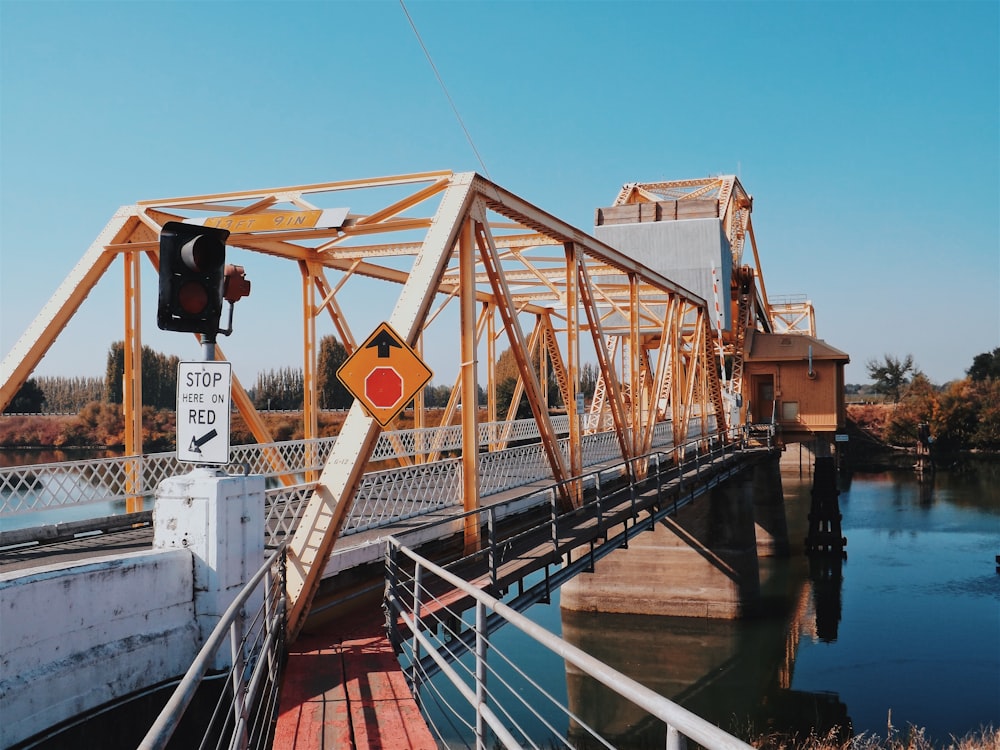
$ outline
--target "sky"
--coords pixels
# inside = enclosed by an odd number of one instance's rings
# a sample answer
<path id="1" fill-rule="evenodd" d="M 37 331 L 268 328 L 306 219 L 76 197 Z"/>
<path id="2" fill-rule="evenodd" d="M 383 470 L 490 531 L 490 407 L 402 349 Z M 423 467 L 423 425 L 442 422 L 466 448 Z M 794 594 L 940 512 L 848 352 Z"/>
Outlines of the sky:
<path id="1" fill-rule="evenodd" d="M 141 200 L 437 170 L 476 171 L 566 222 L 592 233 L 595 207 L 611 205 L 623 184 L 735 174 L 754 197 L 753 225 L 769 295 L 807 295 L 815 304 L 818 337 L 851 355 L 847 383 L 868 383 L 867 361 L 912 355 L 918 368 L 937 384 L 963 377 L 976 355 L 1000 347 L 1000 2 L 437 2 L 406 0 L 406 7 L 448 92 L 443 91 L 400 2 L 64 2 L 0 0 L 0 356 L 5 356 L 119 207 Z M 103 375 L 109 344 L 123 337 L 121 263 L 115 263 L 35 370 L 35 375 Z M 253 294 L 236 307 L 236 334 L 219 342 L 242 374 L 302 365 L 298 271 L 288 275 L 288 308 L 259 309 Z M 155 275 L 145 276 L 143 343 L 185 359 L 200 358 L 194 339 L 155 330 Z M 278 278 L 268 267 L 249 267 L 246 276 L 264 288 Z"/>

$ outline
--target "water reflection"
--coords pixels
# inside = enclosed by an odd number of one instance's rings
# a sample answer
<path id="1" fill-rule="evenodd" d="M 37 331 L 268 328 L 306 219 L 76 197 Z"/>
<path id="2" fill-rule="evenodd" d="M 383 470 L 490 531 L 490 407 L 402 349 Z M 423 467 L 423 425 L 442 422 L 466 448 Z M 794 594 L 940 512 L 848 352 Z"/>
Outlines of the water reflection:
<path id="1" fill-rule="evenodd" d="M 804 636 L 821 641 L 835 641 L 841 614 L 842 555 L 815 556 L 807 567 L 799 565 L 794 582 L 779 574 L 769 580 L 772 589 L 793 586 L 787 598 L 775 591 L 771 603 L 786 601 L 782 611 L 771 611 L 769 616 L 747 621 L 609 614 L 562 610 L 562 637 L 634 679 L 732 733 L 748 739 L 772 731 L 803 734 L 850 728 L 848 709 L 835 693 L 792 690 L 791 686 L 799 640 Z M 666 727 L 601 684 L 567 664 L 567 690 L 571 711 L 585 719 L 616 748 L 663 747 Z M 592 740 L 570 728 L 575 747 L 590 748 Z"/>
<path id="2" fill-rule="evenodd" d="M 842 571 L 845 555 L 838 553 L 817 553 L 809 555 L 809 576 L 811 584 L 813 605 L 815 616 L 815 633 L 818 640 L 828 643 L 836 642 L 842 613 L 841 593 L 843 580 Z"/>
<path id="3" fill-rule="evenodd" d="M 0 449 L 0 468 L 4 468 L 82 460 L 94 458 L 108 458 L 122 455 L 122 451 L 102 449 L 78 449 L 71 451 L 48 449 L 31 450 L 27 449 Z"/>
<path id="4" fill-rule="evenodd" d="M 760 558 L 760 616 L 750 620 L 738 620 L 622 615 L 562 610 L 563 637 L 627 675 L 737 736 L 750 740 L 770 732 L 805 736 L 811 733 L 850 732 L 851 720 L 846 703 L 833 691 L 792 689 L 796 662 L 802 639 L 815 643 L 836 643 L 842 616 L 843 568 L 846 556 L 841 549 L 820 550 L 806 556 L 803 545 L 810 532 L 810 499 L 814 493 L 811 478 L 796 481 L 783 478 L 791 556 Z M 666 727 L 598 683 L 567 666 L 567 690 L 571 710 L 581 716 L 617 748 L 663 747 Z M 838 489 L 833 475 L 829 477 L 833 494 L 851 487 L 850 477 L 844 477 Z M 591 747 L 582 732 L 573 737 L 576 747 Z M 840 542 L 838 510 L 837 538 Z"/>

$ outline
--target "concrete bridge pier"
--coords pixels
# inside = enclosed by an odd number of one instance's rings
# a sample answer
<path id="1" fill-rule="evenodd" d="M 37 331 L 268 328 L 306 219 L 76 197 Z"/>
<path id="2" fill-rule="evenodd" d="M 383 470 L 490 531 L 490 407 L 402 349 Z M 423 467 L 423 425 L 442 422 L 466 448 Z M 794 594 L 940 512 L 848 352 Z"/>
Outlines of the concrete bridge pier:
<path id="1" fill-rule="evenodd" d="M 737 619 L 753 613 L 760 601 L 759 555 L 787 549 L 787 535 L 780 489 L 780 474 L 766 465 L 755 464 L 659 523 L 653 531 L 634 538 L 627 549 L 618 549 L 596 563 L 593 574 L 581 573 L 561 587 L 561 607 L 577 611 Z"/>
<path id="2" fill-rule="evenodd" d="M 789 534 L 781 478 L 780 463 L 777 458 L 756 463 L 752 470 L 752 494 L 754 507 L 755 533 L 758 557 L 787 557 L 790 553 Z"/>

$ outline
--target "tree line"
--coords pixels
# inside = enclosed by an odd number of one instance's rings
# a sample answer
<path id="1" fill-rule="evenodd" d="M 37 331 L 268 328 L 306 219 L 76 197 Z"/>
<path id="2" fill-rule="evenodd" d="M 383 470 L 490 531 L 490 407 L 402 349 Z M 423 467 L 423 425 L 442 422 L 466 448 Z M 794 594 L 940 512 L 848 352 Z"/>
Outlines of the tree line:
<path id="1" fill-rule="evenodd" d="M 884 438 L 895 445 L 913 443 L 921 423 L 928 424 L 940 450 L 988 449 L 1000 451 L 1000 347 L 976 356 L 963 379 L 936 388 L 915 364 L 911 354 L 901 358 L 887 354 L 866 364 L 874 392 L 884 395 L 892 403 L 891 414 L 885 425 Z M 5 411 L 11 413 L 87 414 L 93 420 L 96 404 L 121 405 L 123 397 L 124 343 L 115 341 L 109 349 L 105 377 L 40 377 L 27 380 Z M 304 380 L 301 368 L 283 367 L 259 373 L 249 394 L 258 409 L 299 410 L 303 405 Z M 178 359 L 144 347 L 141 354 L 143 402 L 147 410 L 171 410 L 175 409 Z M 354 399 L 335 374 L 348 357 L 345 347 L 332 335 L 322 338 L 316 364 L 320 409 L 348 409 Z M 505 418 L 517 386 L 518 370 L 512 350 L 503 351 L 496 366 L 498 416 Z M 446 406 L 451 395 L 450 385 L 428 385 L 424 391 L 424 404 L 431 408 Z M 587 398 L 592 397 L 600 374 L 595 364 L 587 363 L 581 367 L 581 389 Z M 565 408 L 549 361 L 546 365 L 549 408 Z M 523 395 L 514 418 L 529 418 L 532 410 Z M 486 391 L 480 386 L 479 405 L 486 404 Z M 542 372 L 536 357 L 531 364 L 538 375 Z"/>
<path id="2" fill-rule="evenodd" d="M 940 387 L 934 386 L 914 362 L 912 354 L 900 358 L 887 354 L 880 360 L 869 360 L 867 367 L 875 391 L 885 395 L 891 403 L 890 412 L 883 430 L 883 440 L 894 445 L 912 445 L 916 442 L 921 423 L 928 425 L 936 450 L 944 453 L 966 450 L 1000 451 L 1000 346 L 994 350 L 977 355 L 966 372 L 966 377 Z"/>

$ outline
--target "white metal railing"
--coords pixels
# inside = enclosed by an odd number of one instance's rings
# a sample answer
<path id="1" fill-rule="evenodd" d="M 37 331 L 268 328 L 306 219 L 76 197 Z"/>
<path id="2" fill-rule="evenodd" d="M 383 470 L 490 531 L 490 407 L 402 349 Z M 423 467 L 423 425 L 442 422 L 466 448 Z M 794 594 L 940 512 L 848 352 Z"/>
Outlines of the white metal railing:
<path id="1" fill-rule="evenodd" d="M 474 738 L 476 750 L 491 747 L 496 743 L 505 748 L 573 746 L 538 708 L 545 701 L 564 713 L 573 727 L 602 747 L 613 747 L 596 731 L 540 687 L 518 667 L 516 657 L 502 653 L 489 639 L 487 616 L 491 612 L 538 644 L 666 724 L 665 748 L 679 750 L 689 739 L 710 750 L 751 750 L 751 746 L 590 655 L 543 628 L 509 606 L 390 538 L 398 564 L 404 556 L 413 567 L 413 574 L 397 587 L 387 586 L 387 606 L 410 633 L 403 645 L 408 665 L 415 666 L 429 657 L 458 692 L 461 700 L 470 706 L 470 717 L 460 720 Z M 474 601 L 475 622 L 463 623 L 460 613 L 452 612 L 429 590 L 428 583 L 433 576 Z M 507 701 L 518 701 L 551 735 L 543 741 L 533 737 L 513 719 L 511 711 L 504 706 Z M 501 658 L 516 676 L 507 678 L 494 665 Z M 457 622 L 473 629 L 473 634 L 454 632 Z M 399 588 L 407 589 L 408 596 L 398 596 Z"/>
<path id="2" fill-rule="evenodd" d="M 161 479 L 188 471 L 188 465 L 177 462 L 174 452 L 135 457 L 106 458 L 0 469 L 0 517 L 87 503 L 124 501 L 137 495 L 149 498 Z M 345 536 L 462 503 L 462 459 L 448 458 L 434 462 L 420 463 L 366 474 L 358 488 L 342 531 Z M 237 465 L 243 472 L 263 475 L 273 482 L 279 477 L 292 475 L 296 484 L 273 487 L 266 492 L 266 527 L 269 546 L 274 546 L 293 534 L 316 483 L 304 483 L 305 471 L 321 471 L 336 438 L 326 438 L 234 447 L 230 469 Z M 537 442 L 500 451 L 484 451 L 479 454 L 480 495 L 488 496 L 552 477 L 543 446 Z M 622 458 L 617 438 L 611 431 L 582 437 L 582 466 L 588 467 Z M 454 428 L 440 428 L 443 432 L 414 430 L 383 433 L 378 444 L 386 457 L 385 445 L 394 444 L 402 451 L 417 450 L 439 433 L 449 440 Z M 480 439 L 483 446 L 502 436 L 501 432 L 509 428 L 509 439 L 526 440 L 538 437 L 537 425 L 531 420 L 481 425 Z M 672 445 L 672 430 L 669 421 L 656 425 L 653 448 Z M 568 417 L 557 418 L 557 430 L 568 431 Z M 559 444 L 564 457 L 568 457 L 569 438 L 563 438 Z M 452 445 L 444 439 L 439 445 Z"/>
<path id="3" fill-rule="evenodd" d="M 162 479 L 188 472 L 191 466 L 177 461 L 175 451 L 132 457 L 101 458 L 0 468 L 0 517 L 99 502 L 123 502 L 130 498 L 141 497 L 150 498 Z M 232 447 L 230 469 L 276 478 L 280 476 L 302 474 L 307 470 L 321 470 L 334 442 L 334 438 L 282 442 L 259 445 L 241 445 Z"/>
<path id="4" fill-rule="evenodd" d="M 218 652 L 229 644 L 231 664 L 214 711 L 203 730 L 206 740 L 211 739 L 216 747 L 265 749 L 270 747 L 273 721 L 277 717 L 280 682 L 284 660 L 286 598 L 285 589 L 285 550 L 282 546 L 272 554 L 237 596 L 222 617 L 140 744 L 140 750 L 159 750 L 165 748 L 210 670 Z M 256 602 L 261 602 L 255 611 L 247 611 Z"/>
<path id="5" fill-rule="evenodd" d="M 175 451 L 132 457 L 113 457 L 0 468 L 0 517 L 67 506 L 99 502 L 123 502 L 129 498 L 142 497 L 150 498 L 157 485 L 165 478 L 186 472 L 189 467 L 177 461 Z M 304 477 L 305 472 L 322 470 L 337 438 L 337 437 L 232 446 L 229 468 L 272 478 L 290 475 Z M 447 427 L 400 430 L 381 434 L 372 455 L 372 461 L 426 455 L 431 452 L 461 449 L 461 425 Z M 479 425 L 480 445 L 489 445 L 505 434 L 509 440 L 538 439 L 538 426 L 532 418 L 509 423 L 487 423 Z M 568 432 L 568 416 L 552 418 L 557 435 Z"/>
<path id="6" fill-rule="evenodd" d="M 341 533 L 345 536 L 387 525 L 401 519 L 415 517 L 441 508 L 461 505 L 462 463 L 458 457 L 366 474 L 356 492 L 354 501 Z M 480 494 L 484 497 L 551 477 L 551 471 L 540 443 L 480 454 Z M 304 483 L 288 487 L 277 487 L 267 490 L 265 502 L 267 543 L 272 546 L 292 535 L 316 483 Z M 621 460 L 621 453 L 613 432 L 583 437 L 584 466 L 590 466 L 610 460 Z M 564 451 L 568 449 L 568 441 L 561 441 Z"/>

